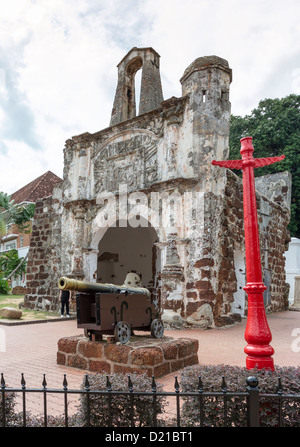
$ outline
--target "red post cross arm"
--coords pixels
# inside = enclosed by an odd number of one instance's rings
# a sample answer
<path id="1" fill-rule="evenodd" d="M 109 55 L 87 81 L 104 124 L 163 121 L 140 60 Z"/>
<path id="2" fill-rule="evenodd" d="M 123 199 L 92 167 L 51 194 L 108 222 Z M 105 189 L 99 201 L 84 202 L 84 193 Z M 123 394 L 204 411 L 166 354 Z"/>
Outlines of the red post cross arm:
<path id="1" fill-rule="evenodd" d="M 245 339 L 248 344 L 244 350 L 247 355 L 246 362 L 246 368 L 251 369 L 256 367 L 259 369 L 267 368 L 273 370 L 274 366 L 273 358 L 274 350 L 270 345 L 272 337 L 268 324 L 264 307 L 263 294 L 266 288 L 262 281 L 261 259 L 260 255 L 259 238 L 254 173 L 254 168 L 266 166 L 283 160 L 285 156 L 253 159 L 253 152 L 252 137 L 241 138 L 241 150 L 242 160 L 211 161 L 213 165 L 234 169 L 241 169 L 243 172 L 243 196 L 244 218 L 245 243 L 246 259 L 246 272 L 247 282 L 244 288 L 248 296 L 248 311 L 247 324 L 245 332 Z"/>

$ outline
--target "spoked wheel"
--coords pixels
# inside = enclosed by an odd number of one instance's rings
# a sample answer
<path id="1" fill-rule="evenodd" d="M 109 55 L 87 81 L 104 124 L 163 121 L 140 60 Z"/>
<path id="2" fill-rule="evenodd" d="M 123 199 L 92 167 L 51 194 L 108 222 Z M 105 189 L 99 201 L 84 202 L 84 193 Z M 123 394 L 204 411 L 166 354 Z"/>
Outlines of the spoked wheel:
<path id="1" fill-rule="evenodd" d="M 151 335 L 156 338 L 163 338 L 164 328 L 163 322 L 159 319 L 154 319 L 151 324 Z"/>
<path id="2" fill-rule="evenodd" d="M 129 341 L 131 334 L 131 329 L 128 323 L 124 322 L 125 321 L 121 321 L 116 324 L 114 332 L 114 335 L 117 341 L 121 342 L 123 344 L 127 343 Z"/>

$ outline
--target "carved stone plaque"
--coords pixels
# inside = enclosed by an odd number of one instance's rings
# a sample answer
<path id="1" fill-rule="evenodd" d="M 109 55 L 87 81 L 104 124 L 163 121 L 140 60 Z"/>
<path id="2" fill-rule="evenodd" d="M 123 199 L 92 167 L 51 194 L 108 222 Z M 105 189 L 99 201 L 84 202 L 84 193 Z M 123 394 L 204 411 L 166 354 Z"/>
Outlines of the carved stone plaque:
<path id="1" fill-rule="evenodd" d="M 147 187 L 157 179 L 157 150 L 158 138 L 151 132 L 147 130 L 133 129 L 133 130 L 122 132 L 106 140 L 98 149 L 95 155 L 94 168 L 94 173 L 96 190 L 96 194 L 106 191 L 111 192 L 117 191 L 120 184 L 126 184 L 129 190 L 135 190 Z"/>

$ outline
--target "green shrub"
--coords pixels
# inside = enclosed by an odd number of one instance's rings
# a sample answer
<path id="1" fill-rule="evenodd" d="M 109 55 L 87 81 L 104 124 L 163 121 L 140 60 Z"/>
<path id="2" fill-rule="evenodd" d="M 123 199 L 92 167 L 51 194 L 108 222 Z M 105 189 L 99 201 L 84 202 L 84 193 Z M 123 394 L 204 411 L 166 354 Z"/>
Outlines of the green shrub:
<path id="1" fill-rule="evenodd" d="M 131 426 L 131 420 L 133 416 L 134 425 L 138 427 L 153 425 L 153 396 L 130 395 L 130 396 L 121 394 L 117 395 L 112 392 L 117 391 L 129 391 L 128 375 L 119 373 L 109 375 L 112 393 L 110 395 L 108 392 L 103 395 L 89 393 L 89 405 L 88 398 L 84 393 L 81 398 L 81 404 L 79 412 L 81 416 L 83 426 L 88 425 L 88 417 L 90 426 L 112 426 L 116 427 L 127 426 Z M 146 391 L 151 393 L 152 387 L 152 380 L 145 374 L 134 374 L 130 376 L 133 392 L 139 391 L 144 392 Z M 99 391 L 107 391 L 107 376 L 103 374 L 88 375 L 90 391 L 98 390 Z M 165 397 L 156 396 L 156 406 L 157 424 L 162 423 L 158 419 L 158 415 L 162 414 L 165 401 Z M 157 391 L 161 391 L 161 385 L 157 383 Z M 82 385 L 82 389 L 85 389 L 85 381 Z"/>
<path id="2" fill-rule="evenodd" d="M 64 415 L 57 415 L 55 416 L 47 414 L 47 421 L 45 425 L 44 415 L 38 414 L 40 415 L 31 414 L 33 413 L 26 411 L 26 427 L 34 428 L 36 427 L 40 428 L 41 427 L 55 427 L 53 428 L 61 427 L 65 427 L 65 419 Z M 80 427 L 80 420 L 78 419 L 78 415 L 71 415 L 68 419 L 68 427 Z M 24 422 L 23 419 L 23 412 L 19 412 L 21 413 L 16 414 L 13 426 L 16 427 L 23 427 Z"/>
<path id="3" fill-rule="evenodd" d="M 5 426 L 9 426 L 14 425 L 14 422 L 16 417 L 15 412 L 16 398 L 15 393 L 11 392 L 4 392 L 0 391 L 0 427 L 2 427 L 5 419 Z M 3 414 L 3 395 L 4 393 L 5 414 L 4 416 Z"/>
<path id="4" fill-rule="evenodd" d="M 9 293 L 10 289 L 10 287 L 8 281 L 3 278 L 0 275 L 0 294 L 8 295 L 7 294 Z"/>
<path id="5" fill-rule="evenodd" d="M 225 365 L 203 366 L 197 365 L 183 369 L 181 376 L 181 386 L 183 392 L 193 392 L 198 391 L 199 377 L 201 377 L 203 392 L 221 392 L 224 385 L 221 377 L 224 377 L 227 392 L 245 392 L 247 385 L 246 381 L 248 377 L 255 376 L 258 380 L 258 388 L 260 393 L 277 394 L 278 388 L 278 378 L 281 378 L 283 394 L 300 394 L 300 367 L 275 367 L 275 371 L 263 370 L 250 370 L 241 367 Z M 224 416 L 224 397 L 213 396 L 203 398 L 204 407 L 203 420 L 203 426 L 223 426 L 225 421 Z M 247 426 L 247 402 L 245 397 L 228 397 L 226 399 L 227 412 L 227 426 Z M 260 426 L 278 426 L 279 416 L 279 402 L 277 398 L 265 397 L 260 397 Z M 300 400 L 288 400 L 283 398 L 281 405 L 283 422 L 283 426 L 300 426 Z M 189 397 L 184 399 L 184 403 L 182 411 L 182 423 L 187 426 L 199 426 L 200 414 L 199 398 Z"/>
<path id="6" fill-rule="evenodd" d="M 19 258 L 17 249 L 12 249 L 7 252 L 2 253 L 0 257 L 0 267 L 3 272 L 3 277 L 7 277 L 14 271 L 14 275 L 21 275 L 26 272 L 26 265 L 27 265 L 26 261 L 22 263 L 22 261 L 25 261 L 23 257 Z M 17 269 L 18 265 L 20 267 Z"/>

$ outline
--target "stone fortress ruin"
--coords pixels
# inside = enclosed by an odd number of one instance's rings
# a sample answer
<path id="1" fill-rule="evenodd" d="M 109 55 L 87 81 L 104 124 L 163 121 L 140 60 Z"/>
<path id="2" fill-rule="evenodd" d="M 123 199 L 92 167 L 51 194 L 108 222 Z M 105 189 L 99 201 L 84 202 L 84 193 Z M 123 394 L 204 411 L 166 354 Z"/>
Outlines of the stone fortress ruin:
<path id="1" fill-rule="evenodd" d="M 226 326 L 240 320 L 248 312 L 245 291 L 245 277 L 242 182 L 233 172 L 211 166 L 212 159 L 228 160 L 231 106 L 229 100 L 232 72 L 227 61 L 217 56 L 200 57 L 187 67 L 181 79 L 182 96 L 164 100 L 159 69 L 160 57 L 153 48 L 133 48 L 118 64 L 118 80 L 109 127 L 93 134 L 87 132 L 67 140 L 64 149 L 64 169 L 63 182 L 56 186 L 52 195 L 37 202 L 28 261 L 27 291 L 23 305 L 29 308 L 59 310 L 57 279 L 62 276 L 94 282 L 123 284 L 128 272 L 136 272 L 141 279 L 141 286 L 149 289 L 163 312 L 162 320 L 173 327 L 198 327 L 205 328 Z M 274 311 L 284 309 L 287 304 L 284 255 L 289 239 L 287 225 L 289 221 L 291 180 L 289 173 L 259 178 L 257 185 L 257 202 L 264 283 L 267 287 L 264 298 L 266 308 Z M 136 103 L 135 76 L 138 69 L 142 69 L 139 108 Z"/>

